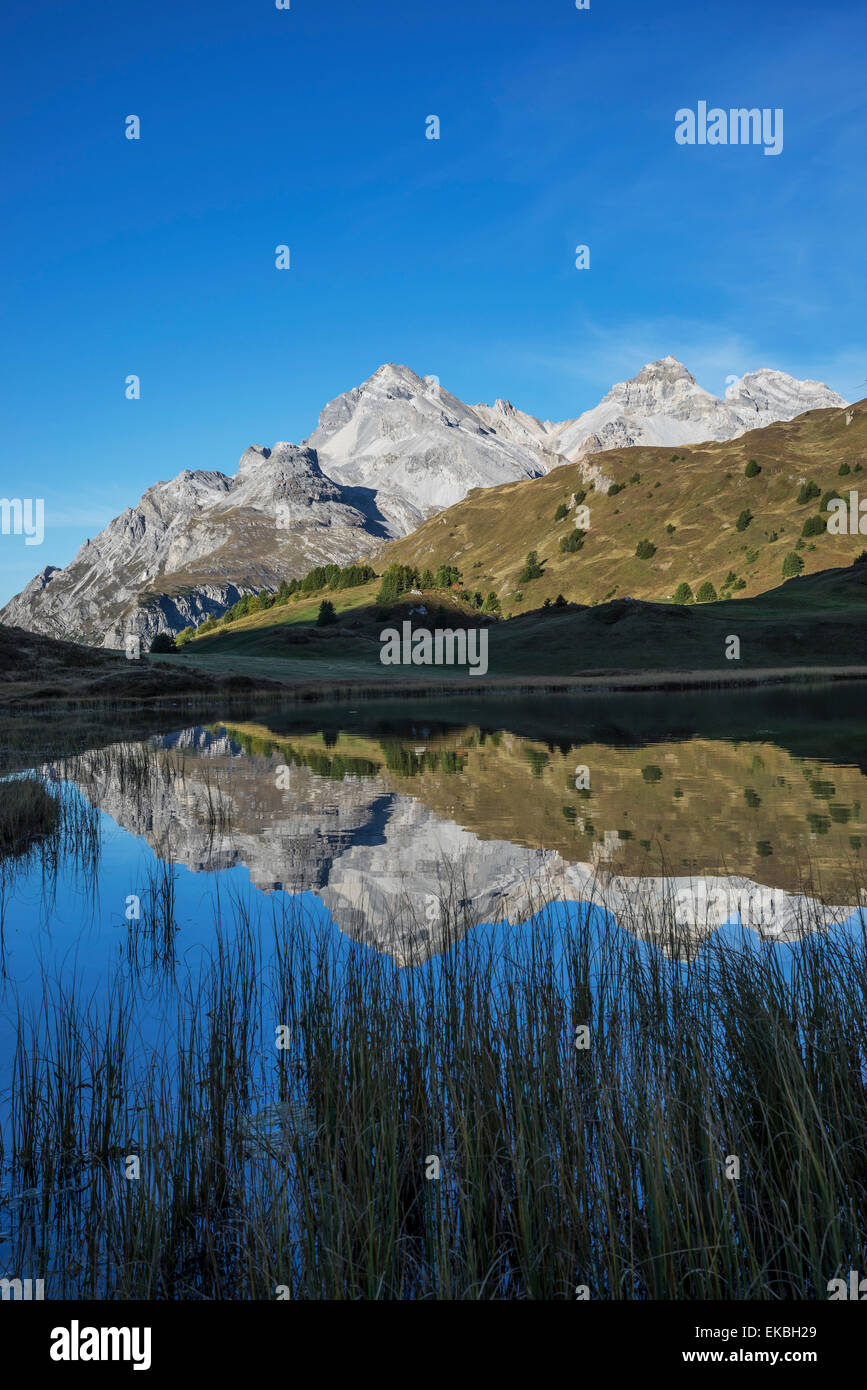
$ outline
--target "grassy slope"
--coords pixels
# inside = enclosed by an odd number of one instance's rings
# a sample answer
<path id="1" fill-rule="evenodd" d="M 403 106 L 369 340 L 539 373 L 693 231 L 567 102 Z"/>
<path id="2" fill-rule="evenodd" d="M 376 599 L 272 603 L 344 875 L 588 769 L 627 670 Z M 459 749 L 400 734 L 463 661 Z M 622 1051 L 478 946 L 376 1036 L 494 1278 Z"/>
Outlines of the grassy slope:
<path id="1" fill-rule="evenodd" d="M 611 595 L 668 599 L 682 580 L 696 588 L 709 578 L 719 592 L 730 569 L 746 581 L 745 598 L 779 585 L 784 555 L 793 548 L 806 518 L 818 514 L 818 499 L 799 507 L 795 500 L 802 481 L 815 481 L 821 491 L 858 489 L 867 498 L 867 400 L 845 410 L 810 411 L 795 420 L 748 433 L 735 441 L 682 447 L 622 449 L 593 456 L 607 475 L 622 483 L 638 472 L 641 479 L 613 497 L 590 491 L 584 501 L 590 509 L 590 528 L 582 551 L 561 555 L 558 542 L 575 524 L 571 516 L 555 524 L 554 511 L 583 486 L 579 465 L 565 465 L 543 478 L 472 492 L 465 500 L 423 524 L 414 534 L 390 545 L 377 561 L 378 567 L 393 561 L 434 568 L 443 562 L 458 565 L 465 585 L 483 590 L 496 589 L 505 612 L 518 613 L 541 606 L 543 598 L 561 593 L 575 602 L 598 603 Z M 864 537 L 822 535 L 807 539 L 802 555 L 806 573 L 849 564 L 865 545 Z M 544 577 L 519 586 L 517 578 L 529 550 L 536 549 L 545 568 Z M 636 559 L 635 548 L 646 537 L 658 548 L 651 560 Z M 748 508 L 755 518 L 743 533 L 734 527 L 740 513 Z M 754 457 L 763 470 L 756 478 L 745 478 L 745 466 Z M 854 471 L 846 478 L 837 475 L 843 461 Z"/>
<path id="2" fill-rule="evenodd" d="M 489 632 L 489 678 L 528 676 L 575 676 L 583 673 L 630 672 L 724 671 L 730 678 L 749 669 L 867 667 L 867 566 L 862 565 L 791 579 L 765 595 L 691 607 L 617 599 L 595 607 L 541 610 L 493 625 Z M 185 647 L 185 659 L 215 670 L 243 670 L 252 675 L 277 676 L 299 682 L 325 680 L 467 680 L 466 668 L 386 667 L 379 662 L 381 629 L 399 622 L 410 607 L 424 601 L 413 597 L 390 609 L 386 620 L 377 615 L 374 584 L 333 596 L 340 619 L 335 629 L 312 629 L 319 597 L 252 615 Z M 741 639 L 740 661 L 726 659 L 726 642 L 732 634 Z M 441 622 L 454 624 L 461 605 L 443 598 L 447 608 Z M 424 595 L 429 606 L 436 596 Z"/>

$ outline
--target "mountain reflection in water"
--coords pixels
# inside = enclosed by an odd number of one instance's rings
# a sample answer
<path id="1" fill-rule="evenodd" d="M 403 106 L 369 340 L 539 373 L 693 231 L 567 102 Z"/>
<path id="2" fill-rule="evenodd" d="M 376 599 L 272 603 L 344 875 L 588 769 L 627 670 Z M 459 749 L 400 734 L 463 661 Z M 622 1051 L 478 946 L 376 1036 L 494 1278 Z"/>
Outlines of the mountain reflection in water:
<path id="1" fill-rule="evenodd" d="M 50 766 L 51 777 L 72 781 L 89 801 L 155 850 L 197 874 L 244 866 L 259 891 L 316 894 L 341 930 L 404 962 L 423 959 L 442 946 L 441 922 L 526 921 L 548 901 L 593 899 L 649 937 L 673 920 L 688 947 L 733 917 L 781 940 L 857 911 L 861 860 L 867 840 L 867 799 L 860 729 L 861 692 L 727 696 L 721 737 L 701 729 L 711 697 L 568 701 L 467 708 L 427 706 L 260 714 L 245 721 L 200 725 L 138 743 L 109 744 Z"/>

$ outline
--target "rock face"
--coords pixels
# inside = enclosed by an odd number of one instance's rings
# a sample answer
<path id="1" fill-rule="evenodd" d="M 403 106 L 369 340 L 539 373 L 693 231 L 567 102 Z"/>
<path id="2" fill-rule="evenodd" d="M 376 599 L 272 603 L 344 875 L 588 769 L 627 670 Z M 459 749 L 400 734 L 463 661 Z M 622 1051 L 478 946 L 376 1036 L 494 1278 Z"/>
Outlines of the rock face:
<path id="1" fill-rule="evenodd" d="M 120 649 L 127 635 L 136 634 L 149 644 L 156 632 L 176 633 L 226 609 L 244 593 L 273 588 L 321 563 L 344 563 L 377 548 L 391 534 L 368 495 L 352 493 L 323 475 L 314 451 L 279 442 L 272 451 L 257 445 L 245 451 L 234 479 L 217 472 L 184 472 L 170 482 L 158 483 L 94 539 L 86 541 L 66 570 L 47 567 L 0 613 L 1 620 L 49 635 Z"/>
<path id="2" fill-rule="evenodd" d="M 638 445 L 671 446 L 731 439 L 751 429 L 790 419 L 810 409 L 842 407 L 846 401 L 822 383 L 797 380 L 784 373 L 765 369 L 742 377 L 728 388 L 724 402 L 698 385 L 693 375 L 671 355 L 644 367 L 634 379 L 616 384 L 597 406 L 571 421 L 546 426 L 549 447 L 573 462 L 600 450 Z"/>
<path id="3" fill-rule="evenodd" d="M 66 570 L 48 565 L 0 611 L 0 621 L 51 636 L 119 649 L 131 633 L 148 643 L 158 631 L 174 633 L 224 611 L 244 592 L 271 589 L 319 564 L 357 560 L 393 538 L 409 534 L 428 516 L 461 500 L 473 489 L 539 476 L 567 461 L 581 461 L 587 480 L 605 488 L 609 480 L 591 456 L 601 450 L 638 444 L 673 445 L 725 439 L 811 409 L 843 406 L 847 403 L 827 386 L 763 369 L 734 382 L 723 401 L 704 390 L 682 364 L 668 357 L 644 367 L 634 379 L 616 385 L 597 406 L 572 420 L 544 423 L 500 399 L 492 405 L 466 405 L 431 378 L 421 378 L 406 367 L 387 364 L 360 386 L 332 400 L 321 413 L 318 427 L 303 445 L 250 446 L 242 455 L 237 474 L 186 470 L 169 482 L 160 482 L 80 550 Z"/>
<path id="4" fill-rule="evenodd" d="M 469 407 L 441 387 L 434 378 L 423 379 L 407 368 L 387 363 L 365 383 L 330 402 L 321 413 L 318 427 L 305 443 L 316 449 L 324 470 L 343 484 L 372 488 L 380 509 L 407 533 L 429 515 L 459 501 L 473 488 L 494 486 L 518 479 L 540 476 L 561 461 L 544 448 L 545 432 L 540 423 L 500 402 L 494 407 Z M 407 507 L 412 509 L 414 525 L 406 528 Z"/>

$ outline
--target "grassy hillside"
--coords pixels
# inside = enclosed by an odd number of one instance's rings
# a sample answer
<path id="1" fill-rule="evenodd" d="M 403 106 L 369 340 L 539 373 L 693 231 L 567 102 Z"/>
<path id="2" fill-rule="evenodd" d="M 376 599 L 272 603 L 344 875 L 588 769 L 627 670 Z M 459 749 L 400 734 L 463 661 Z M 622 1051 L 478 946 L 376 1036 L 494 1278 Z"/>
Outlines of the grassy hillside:
<path id="1" fill-rule="evenodd" d="M 471 493 L 465 500 L 428 521 L 410 536 L 390 545 L 375 561 L 379 569 L 392 562 L 435 568 L 442 562 L 460 567 L 466 587 L 497 590 L 505 614 L 527 612 L 560 593 L 572 601 L 597 604 L 611 597 L 671 598 L 680 582 L 687 582 L 695 593 L 707 579 L 721 595 L 731 572 L 744 587 L 727 591 L 744 598 L 780 585 L 784 557 L 797 547 L 805 521 L 818 515 L 822 496 L 833 489 L 845 495 L 854 487 L 867 499 L 867 400 L 851 408 L 808 412 L 795 420 L 751 432 L 734 441 L 673 448 L 630 448 L 594 455 L 592 461 L 624 488 L 612 495 L 586 487 L 579 464 L 560 467 L 546 477 Z M 867 537 L 823 535 L 803 537 L 800 553 L 807 574 L 832 566 L 846 566 L 867 544 Z M 576 527 L 573 511 L 555 522 L 556 510 L 585 488 L 590 524 L 580 550 L 562 554 L 558 543 Z M 518 582 L 525 556 L 535 549 L 544 570 L 542 578 Z M 814 483 L 820 495 L 800 504 L 797 497 L 803 484 Z M 638 542 L 647 539 L 657 548 L 648 560 L 636 557 Z M 751 459 L 762 470 L 750 478 L 745 476 Z M 752 515 L 743 530 L 736 529 L 742 512 Z"/>
<path id="2" fill-rule="evenodd" d="M 867 667 L 867 563 L 792 579 L 767 593 L 751 598 L 688 606 L 616 598 L 600 605 L 542 609 L 489 625 L 489 679 L 554 676 L 565 677 L 616 672 L 724 672 L 728 679 L 750 670 Z M 427 616 L 412 615 L 412 625 L 454 626 L 480 618 L 451 595 L 408 595 L 383 611 L 376 603 L 376 583 L 332 596 L 339 617 L 335 627 L 314 627 L 319 595 L 248 616 L 186 645 L 183 660 L 218 671 L 234 670 L 296 682 L 352 680 L 417 682 L 455 678 L 467 684 L 467 668 L 382 666 L 379 636 L 384 627 L 397 625 L 422 603 L 428 610 Z M 731 635 L 740 638 L 740 659 L 729 661 L 725 652 Z"/>

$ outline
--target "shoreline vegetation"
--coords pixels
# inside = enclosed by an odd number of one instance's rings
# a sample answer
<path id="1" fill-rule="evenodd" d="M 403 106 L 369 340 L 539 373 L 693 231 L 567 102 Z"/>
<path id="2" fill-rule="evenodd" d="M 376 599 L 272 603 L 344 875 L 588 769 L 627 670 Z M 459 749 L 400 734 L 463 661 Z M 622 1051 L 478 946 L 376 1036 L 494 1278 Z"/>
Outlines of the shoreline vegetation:
<path id="1" fill-rule="evenodd" d="M 801 937 L 782 948 L 741 935 L 714 936 L 696 952 L 681 949 L 671 920 L 655 923 L 656 950 L 641 940 L 648 923 L 615 922 L 588 903 L 544 908 L 530 929 L 468 922 L 457 883 L 441 928 L 441 956 L 407 964 L 315 927 L 297 903 L 251 911 L 240 899 L 217 907 L 213 949 L 179 977 L 171 894 L 157 894 L 145 929 L 134 933 L 99 1003 L 74 978 L 44 978 L 42 1010 L 11 1018 L 15 1049 L 2 1156 L 6 1211 L 15 1220 L 14 1264 L 46 1279 L 50 1298 L 291 1299 L 823 1299 L 830 1280 L 864 1267 L 867 1166 L 864 1158 L 867 942 L 864 926 L 832 936 L 805 921 Z M 140 973 L 164 1007 L 156 1038 L 143 1036 L 129 1005 Z"/>

